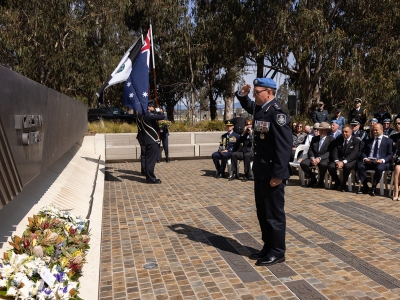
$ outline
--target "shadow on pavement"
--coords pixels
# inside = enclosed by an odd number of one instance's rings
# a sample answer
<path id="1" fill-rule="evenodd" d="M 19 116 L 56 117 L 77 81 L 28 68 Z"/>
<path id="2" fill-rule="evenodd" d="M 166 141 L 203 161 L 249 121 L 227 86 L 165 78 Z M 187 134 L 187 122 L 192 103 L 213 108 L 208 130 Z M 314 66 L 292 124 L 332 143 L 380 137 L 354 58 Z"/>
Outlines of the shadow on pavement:
<path id="1" fill-rule="evenodd" d="M 230 252 L 235 254 L 239 254 L 243 256 L 248 256 L 252 253 L 259 251 L 259 250 L 249 246 L 245 246 L 241 244 L 236 240 L 229 237 L 225 237 L 220 235 L 217 235 L 208 231 L 185 224 L 175 224 L 167 227 L 178 234 L 184 234 L 189 239 L 196 242 L 200 242 L 209 245 L 211 245 L 223 251 Z M 216 246 L 212 245 L 212 243 L 206 238 L 213 237 L 223 238 L 229 242 L 238 252 L 234 252 L 227 247 L 224 247 L 223 244 Z"/>

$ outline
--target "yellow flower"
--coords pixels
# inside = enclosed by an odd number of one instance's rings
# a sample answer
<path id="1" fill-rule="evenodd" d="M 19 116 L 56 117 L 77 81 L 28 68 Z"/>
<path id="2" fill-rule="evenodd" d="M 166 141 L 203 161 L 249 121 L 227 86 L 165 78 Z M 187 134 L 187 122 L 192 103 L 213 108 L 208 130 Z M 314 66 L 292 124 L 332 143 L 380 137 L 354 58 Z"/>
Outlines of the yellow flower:
<path id="1" fill-rule="evenodd" d="M 62 258 L 60 263 L 61 263 L 62 268 L 66 268 L 65 267 L 69 262 L 68 258 L 64 257 L 65 258 Z"/>

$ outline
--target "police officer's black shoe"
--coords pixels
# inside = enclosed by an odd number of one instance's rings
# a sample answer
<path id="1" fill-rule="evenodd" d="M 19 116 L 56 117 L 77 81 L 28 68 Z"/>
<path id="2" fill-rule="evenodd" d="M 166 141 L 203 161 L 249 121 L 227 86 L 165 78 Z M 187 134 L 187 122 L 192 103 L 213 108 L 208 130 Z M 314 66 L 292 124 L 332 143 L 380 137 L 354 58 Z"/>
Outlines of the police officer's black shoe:
<path id="1" fill-rule="evenodd" d="M 242 180 L 242 182 L 247 182 L 249 179 L 247 175 L 245 175 Z"/>
<path id="2" fill-rule="evenodd" d="M 267 256 L 269 252 L 270 251 L 266 249 L 262 249 L 261 251 L 253 253 L 249 256 L 249 259 L 254 260 L 258 260 Z"/>
<path id="3" fill-rule="evenodd" d="M 272 255 L 269 255 L 265 257 L 258 260 L 257 261 L 255 264 L 255 265 L 260 266 L 268 266 L 279 263 L 285 262 L 285 256 L 281 257 L 277 257 Z"/>
<path id="4" fill-rule="evenodd" d="M 365 186 L 363 186 L 361 190 L 356 193 L 358 194 L 367 194 L 369 192 L 369 188 L 366 184 Z"/>
<path id="5" fill-rule="evenodd" d="M 160 161 L 161 160 L 157 159 L 156 163 L 160 163 Z"/>
<path id="6" fill-rule="evenodd" d="M 225 177 L 224 174 L 220 173 L 218 173 L 215 178 L 219 179 L 220 178 L 224 178 Z"/>
<path id="7" fill-rule="evenodd" d="M 169 163 L 171 161 L 169 160 L 171 159 L 167 158 L 165 159 L 166 163 Z"/>
<path id="8" fill-rule="evenodd" d="M 370 196 L 375 196 L 376 194 L 376 188 L 374 187 L 372 187 L 370 193 L 369 192 Z"/>
<path id="9" fill-rule="evenodd" d="M 231 181 L 235 179 L 236 175 L 236 174 L 234 171 L 230 177 L 229 176 L 229 181 Z"/>
<path id="10" fill-rule="evenodd" d="M 160 179 L 156 179 L 154 180 L 146 180 L 146 183 L 151 184 L 161 184 L 161 180 Z"/>

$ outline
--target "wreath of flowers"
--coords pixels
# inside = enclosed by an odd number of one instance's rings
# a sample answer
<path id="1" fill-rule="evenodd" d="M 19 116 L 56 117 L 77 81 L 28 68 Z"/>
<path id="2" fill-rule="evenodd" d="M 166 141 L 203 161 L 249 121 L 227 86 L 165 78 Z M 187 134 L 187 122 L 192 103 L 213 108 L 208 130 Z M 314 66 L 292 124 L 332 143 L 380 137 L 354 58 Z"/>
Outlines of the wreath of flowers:
<path id="1" fill-rule="evenodd" d="M 161 120 L 160 122 L 159 120 L 159 125 L 162 126 L 166 126 L 168 129 L 171 125 L 171 121 L 167 120 Z"/>
<path id="2" fill-rule="evenodd" d="M 83 266 L 86 261 L 86 253 L 89 247 L 88 221 L 52 206 L 48 206 L 41 209 L 38 214 L 28 218 L 29 224 L 21 237 L 14 235 L 9 243 L 13 248 L 5 253 L 2 259 L 0 257 L 0 297 L 14 297 L 14 299 L 38 299 L 42 300 L 53 299 L 82 299 L 78 296 L 79 280 Z"/>

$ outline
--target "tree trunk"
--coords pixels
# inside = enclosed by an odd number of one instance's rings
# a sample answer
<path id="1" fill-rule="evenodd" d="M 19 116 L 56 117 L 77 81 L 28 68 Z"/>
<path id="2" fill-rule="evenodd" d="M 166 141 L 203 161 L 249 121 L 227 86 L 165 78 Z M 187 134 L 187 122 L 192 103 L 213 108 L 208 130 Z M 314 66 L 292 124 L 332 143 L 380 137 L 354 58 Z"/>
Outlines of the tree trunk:
<path id="1" fill-rule="evenodd" d="M 210 116 L 211 120 L 215 120 L 217 116 L 216 99 L 214 99 L 213 94 L 211 89 L 209 89 L 208 96 L 209 94 L 210 108 Z"/>
<path id="2" fill-rule="evenodd" d="M 224 116 L 224 120 L 228 120 L 233 118 L 233 110 L 234 92 L 233 90 L 234 88 L 233 84 L 230 89 L 231 90 L 227 90 L 224 96 L 225 108 Z"/>
<path id="3" fill-rule="evenodd" d="M 257 73 L 257 78 L 263 78 L 264 76 L 264 56 L 259 56 L 256 58 L 257 70 L 256 75 Z"/>
<path id="4" fill-rule="evenodd" d="M 168 121 L 169 120 L 173 122 L 174 122 L 174 106 L 172 105 L 167 105 L 166 107 Z"/>

